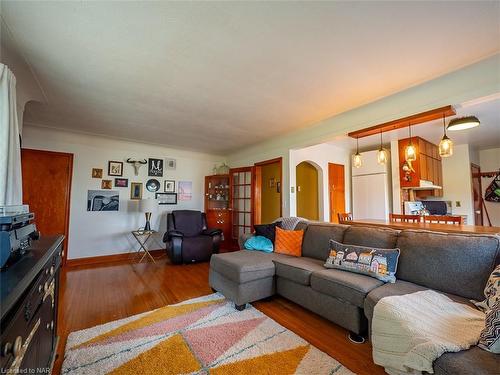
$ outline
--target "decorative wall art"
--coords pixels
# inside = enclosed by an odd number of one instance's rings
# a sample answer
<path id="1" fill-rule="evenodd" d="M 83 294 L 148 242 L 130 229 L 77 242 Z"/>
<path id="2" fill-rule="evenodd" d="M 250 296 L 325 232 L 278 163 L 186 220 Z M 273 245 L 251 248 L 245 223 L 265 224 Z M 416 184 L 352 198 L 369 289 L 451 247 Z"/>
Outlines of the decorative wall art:
<path id="1" fill-rule="evenodd" d="M 165 180 L 164 185 L 164 191 L 167 193 L 175 193 L 175 181 L 173 180 Z"/>
<path id="2" fill-rule="evenodd" d="M 103 170 L 104 169 L 98 168 L 92 168 L 92 178 L 96 178 L 100 179 L 102 178 Z"/>
<path id="3" fill-rule="evenodd" d="M 142 195 L 143 185 L 142 183 L 134 182 L 132 182 L 131 185 L 131 192 L 130 199 L 133 200 L 138 200 L 142 199 Z"/>
<path id="4" fill-rule="evenodd" d="M 149 158 L 148 161 L 148 176 L 162 177 L 163 175 L 163 159 L 159 159 Z"/>
<path id="5" fill-rule="evenodd" d="M 115 178 L 115 187 L 128 187 L 128 179 L 124 178 Z"/>
<path id="6" fill-rule="evenodd" d="M 132 158 L 129 158 L 125 161 L 128 163 L 132 165 L 134 169 L 134 172 L 135 176 L 138 176 L 140 167 L 143 165 L 147 164 L 147 160 L 145 159 L 140 160 Z"/>
<path id="7" fill-rule="evenodd" d="M 177 204 L 177 194 L 175 193 L 157 193 L 156 192 L 155 197 L 158 201 L 159 206 L 160 205 L 173 205 Z"/>
<path id="8" fill-rule="evenodd" d="M 181 201 L 188 201 L 192 199 L 192 182 L 190 181 L 179 181 L 178 184 L 178 199 Z"/>
<path id="9" fill-rule="evenodd" d="M 111 176 L 122 176 L 123 174 L 123 162 L 115 161 L 109 161 L 108 164 L 108 175 Z"/>
<path id="10" fill-rule="evenodd" d="M 112 189 L 112 180 L 102 180 L 101 183 L 101 189 Z"/>
<path id="11" fill-rule="evenodd" d="M 165 161 L 165 169 L 168 170 L 175 170 L 176 168 L 176 159 L 170 158 L 166 158 Z"/>
<path id="12" fill-rule="evenodd" d="M 88 190 L 87 203 L 87 211 L 119 211 L 119 192 L 111 190 Z"/>
<path id="13" fill-rule="evenodd" d="M 149 179 L 146 184 L 146 189 L 150 192 L 156 192 L 160 190 L 161 185 L 159 181 L 155 179 Z"/>

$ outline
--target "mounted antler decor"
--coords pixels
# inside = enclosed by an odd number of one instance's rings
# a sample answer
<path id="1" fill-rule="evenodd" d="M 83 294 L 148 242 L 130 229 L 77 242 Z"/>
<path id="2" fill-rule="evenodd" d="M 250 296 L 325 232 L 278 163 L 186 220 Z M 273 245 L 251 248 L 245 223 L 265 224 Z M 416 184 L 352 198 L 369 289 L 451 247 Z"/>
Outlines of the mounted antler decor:
<path id="1" fill-rule="evenodd" d="M 145 159 L 140 160 L 129 158 L 126 161 L 127 163 L 132 164 L 134 168 L 135 176 L 138 176 L 139 172 L 139 168 L 143 165 L 147 164 L 147 160 Z"/>

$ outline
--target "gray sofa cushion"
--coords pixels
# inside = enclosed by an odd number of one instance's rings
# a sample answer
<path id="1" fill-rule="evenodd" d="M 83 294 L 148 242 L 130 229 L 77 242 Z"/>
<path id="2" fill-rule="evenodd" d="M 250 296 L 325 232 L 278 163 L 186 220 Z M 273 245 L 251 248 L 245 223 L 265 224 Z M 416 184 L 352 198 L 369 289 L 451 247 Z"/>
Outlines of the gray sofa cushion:
<path id="1" fill-rule="evenodd" d="M 349 226 L 347 225 L 319 223 L 313 223 L 308 225 L 304 235 L 302 247 L 302 256 L 318 259 L 325 261 L 329 254 L 329 240 L 332 239 L 339 242 L 343 241 L 344 233 Z"/>
<path id="2" fill-rule="evenodd" d="M 322 293 L 348 302 L 354 305 L 362 308 L 363 306 L 366 295 L 372 290 L 384 284 L 383 282 L 372 277 L 341 270 L 330 269 L 322 271 L 314 272 L 311 276 L 311 288 Z"/>
<path id="3" fill-rule="evenodd" d="M 500 249 L 500 237 L 484 235 L 472 235 L 410 230 L 406 230 L 400 233 L 396 246 L 401 250 L 396 277 L 402 280 L 409 281 L 433 289 L 461 296 L 468 299 L 483 300 L 484 296 L 483 291 L 489 276 L 494 268 Z"/>
<path id="4" fill-rule="evenodd" d="M 476 346 L 475 346 L 467 350 L 454 353 L 445 353 L 434 362 L 433 366 L 435 375 L 453 375 L 457 374 L 468 375 L 485 375 L 500 374 L 500 356 L 483 350 Z"/>
<path id="5" fill-rule="evenodd" d="M 325 263 L 321 260 L 305 257 L 288 257 L 286 258 L 282 257 L 274 260 L 276 267 L 276 275 L 293 281 L 303 285 L 310 285 L 310 280 L 311 274 L 315 271 L 320 271 L 324 270 L 323 263 Z"/>
<path id="6" fill-rule="evenodd" d="M 384 249 L 392 249 L 396 247 L 396 242 L 400 231 L 388 228 L 373 227 L 365 226 L 351 225 L 345 232 L 343 240 L 338 242 L 341 242 L 347 244 L 379 248 Z"/>
<path id="7" fill-rule="evenodd" d="M 256 251 L 241 250 L 235 252 L 212 255 L 210 262 L 210 267 L 225 277 L 235 282 L 243 283 L 267 277 L 273 277 L 275 273 L 275 266 L 272 260 L 282 257 L 286 258 L 289 256 L 273 253 L 267 253 Z"/>

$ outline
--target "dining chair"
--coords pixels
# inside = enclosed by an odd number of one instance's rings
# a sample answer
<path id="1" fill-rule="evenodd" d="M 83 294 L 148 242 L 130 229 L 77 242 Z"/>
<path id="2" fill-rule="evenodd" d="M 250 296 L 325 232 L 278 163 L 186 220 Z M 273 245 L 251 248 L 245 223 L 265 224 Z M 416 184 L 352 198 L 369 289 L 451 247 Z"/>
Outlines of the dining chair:
<path id="1" fill-rule="evenodd" d="M 420 215 L 412 215 L 398 214 L 394 214 L 390 213 L 389 216 L 389 221 L 392 222 L 401 222 L 416 223 L 420 222 Z"/>
<path id="2" fill-rule="evenodd" d="M 463 223 L 463 217 L 459 216 L 436 215 L 426 215 L 428 216 L 424 216 L 424 222 L 426 223 L 430 223 L 449 224 L 462 225 Z"/>
<path id="3" fill-rule="evenodd" d="M 338 218 L 339 222 L 347 221 L 351 221 L 353 220 L 352 213 L 338 213 Z"/>

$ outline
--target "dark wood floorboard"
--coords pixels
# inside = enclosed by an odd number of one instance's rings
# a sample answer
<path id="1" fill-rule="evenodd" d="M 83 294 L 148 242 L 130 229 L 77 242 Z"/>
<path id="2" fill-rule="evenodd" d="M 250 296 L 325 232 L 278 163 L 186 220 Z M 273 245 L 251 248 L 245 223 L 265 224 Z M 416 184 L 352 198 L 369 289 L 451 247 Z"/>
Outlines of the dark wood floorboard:
<path id="1" fill-rule="evenodd" d="M 58 356 L 54 368 L 54 374 L 60 373 L 66 340 L 69 333 L 144 312 L 169 304 L 212 293 L 208 283 L 208 263 L 188 265 L 170 265 L 164 256 L 156 264 L 148 263 L 137 264 L 128 262 L 120 262 L 104 265 L 90 265 L 63 269 L 61 275 L 58 333 L 60 337 Z M 347 331 L 340 327 L 286 299 L 277 296 L 252 304 L 258 309 L 276 321 L 294 332 L 312 344 L 333 357 L 354 372 L 360 374 L 384 374 L 383 368 L 373 364 L 370 343 L 358 345 L 351 343 L 347 338 Z"/>

